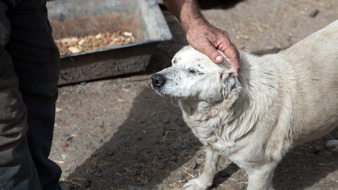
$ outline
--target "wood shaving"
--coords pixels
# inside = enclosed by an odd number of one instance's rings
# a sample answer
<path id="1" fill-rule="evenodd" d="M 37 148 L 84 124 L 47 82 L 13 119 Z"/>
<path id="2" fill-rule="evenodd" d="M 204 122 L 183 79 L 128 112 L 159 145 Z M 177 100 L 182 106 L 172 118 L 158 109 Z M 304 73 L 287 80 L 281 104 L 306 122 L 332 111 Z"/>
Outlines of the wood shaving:
<path id="1" fill-rule="evenodd" d="M 134 43 L 135 39 L 132 33 L 127 31 L 121 32 L 123 31 L 116 31 L 118 32 L 111 33 L 107 32 L 101 33 L 95 34 L 97 35 L 92 35 L 76 37 L 72 37 L 57 39 L 55 41 L 61 55 L 76 53 L 83 52 L 100 49 L 101 48 L 105 48 L 113 46 L 118 46 L 118 45 Z"/>

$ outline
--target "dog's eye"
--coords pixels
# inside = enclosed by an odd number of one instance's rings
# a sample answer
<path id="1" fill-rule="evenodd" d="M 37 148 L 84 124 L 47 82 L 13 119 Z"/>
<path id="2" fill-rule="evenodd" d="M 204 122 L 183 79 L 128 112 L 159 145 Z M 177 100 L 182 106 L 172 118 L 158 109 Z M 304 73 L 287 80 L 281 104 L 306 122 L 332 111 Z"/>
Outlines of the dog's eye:
<path id="1" fill-rule="evenodd" d="M 188 72 L 191 74 L 196 74 L 197 71 L 193 69 L 188 69 Z"/>
<path id="2" fill-rule="evenodd" d="M 190 68 L 192 69 L 187 69 L 187 70 L 189 74 L 198 75 L 203 75 L 205 74 L 200 71 L 195 69 Z"/>

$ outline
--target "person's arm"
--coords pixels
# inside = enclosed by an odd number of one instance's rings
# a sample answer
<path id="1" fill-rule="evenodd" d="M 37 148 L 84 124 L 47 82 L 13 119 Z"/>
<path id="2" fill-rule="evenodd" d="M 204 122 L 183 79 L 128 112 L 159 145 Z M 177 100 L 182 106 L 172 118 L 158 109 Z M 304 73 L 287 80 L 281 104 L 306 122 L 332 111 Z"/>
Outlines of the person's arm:
<path id="1" fill-rule="evenodd" d="M 183 26 L 184 31 L 185 30 L 187 39 L 190 45 L 201 52 L 205 54 L 212 60 L 217 63 L 221 63 L 224 59 L 223 57 L 217 50 L 224 52 L 225 56 L 229 59 L 235 71 L 237 72 L 239 67 L 239 54 L 235 46 L 231 42 L 226 32 L 219 29 L 211 25 L 203 16 L 201 12 L 198 4 L 196 0 L 164 0 L 164 3 L 170 12 L 174 14 L 179 20 Z"/>

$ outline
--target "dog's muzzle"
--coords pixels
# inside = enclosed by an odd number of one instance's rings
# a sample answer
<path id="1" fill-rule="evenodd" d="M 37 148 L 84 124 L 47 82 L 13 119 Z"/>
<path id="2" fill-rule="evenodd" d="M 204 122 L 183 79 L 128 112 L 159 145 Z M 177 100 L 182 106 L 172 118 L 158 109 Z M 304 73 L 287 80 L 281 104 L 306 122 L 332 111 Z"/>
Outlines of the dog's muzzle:
<path id="1" fill-rule="evenodd" d="M 165 84 L 166 80 L 166 79 L 163 75 L 159 74 L 155 74 L 151 76 L 152 82 L 153 87 L 155 87 L 159 88 Z"/>

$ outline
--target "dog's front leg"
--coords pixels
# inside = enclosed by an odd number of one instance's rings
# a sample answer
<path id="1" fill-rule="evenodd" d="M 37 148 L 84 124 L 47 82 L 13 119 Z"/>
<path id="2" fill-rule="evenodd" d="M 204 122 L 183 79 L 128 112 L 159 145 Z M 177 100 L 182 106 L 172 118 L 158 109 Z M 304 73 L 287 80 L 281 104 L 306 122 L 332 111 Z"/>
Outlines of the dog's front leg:
<path id="1" fill-rule="evenodd" d="M 187 190 L 207 190 L 212 184 L 214 177 L 216 173 L 216 169 L 220 154 L 210 148 L 207 148 L 206 151 L 206 159 L 204 168 L 202 174 L 197 178 L 191 180 L 186 183 L 183 187 L 184 188 Z"/>
<path id="2" fill-rule="evenodd" d="M 274 171 L 277 165 L 277 162 L 272 162 L 270 163 L 269 163 L 259 167 L 255 167 L 251 169 L 247 170 L 248 178 L 248 185 L 247 190 L 268 190 L 271 184 L 272 179 Z"/>

